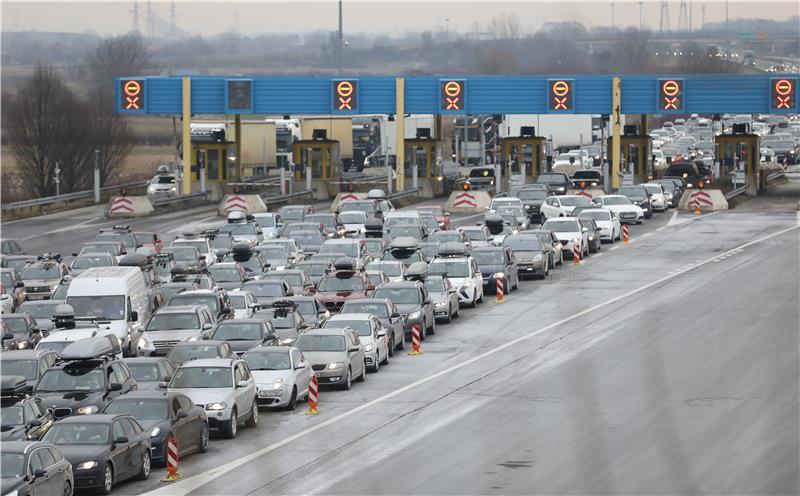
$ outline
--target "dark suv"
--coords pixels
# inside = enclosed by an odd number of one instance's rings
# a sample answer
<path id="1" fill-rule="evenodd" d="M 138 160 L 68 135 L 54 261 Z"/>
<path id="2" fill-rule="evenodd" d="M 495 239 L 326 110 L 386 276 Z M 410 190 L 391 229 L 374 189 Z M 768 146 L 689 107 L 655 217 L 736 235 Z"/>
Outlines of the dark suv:
<path id="1" fill-rule="evenodd" d="M 405 332 L 406 338 L 410 338 L 414 325 L 420 325 L 421 340 L 428 334 L 435 334 L 435 324 L 434 305 L 423 282 L 418 281 L 401 281 L 382 284 L 371 296 L 376 299 L 388 299 L 395 304 L 405 321 Z"/>
<path id="2" fill-rule="evenodd" d="M 645 187 L 640 185 L 632 185 L 630 186 L 624 186 L 620 187 L 616 194 L 625 196 L 634 204 L 643 209 L 645 218 L 650 219 L 653 214 L 653 209 L 650 202 L 648 193 Z"/>
<path id="3" fill-rule="evenodd" d="M 543 183 L 548 185 L 555 195 L 565 195 L 571 186 L 571 182 L 569 178 L 565 173 L 555 172 L 548 172 L 539 175 L 536 179 L 536 183 Z"/>

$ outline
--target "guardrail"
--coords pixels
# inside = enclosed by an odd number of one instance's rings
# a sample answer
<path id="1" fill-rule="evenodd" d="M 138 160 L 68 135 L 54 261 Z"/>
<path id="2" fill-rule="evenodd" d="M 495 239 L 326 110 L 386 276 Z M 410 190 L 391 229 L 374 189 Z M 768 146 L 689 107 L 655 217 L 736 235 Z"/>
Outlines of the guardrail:
<path id="1" fill-rule="evenodd" d="M 62 195 L 40 198 L 7 203 L 0 205 L 0 209 L 5 210 L 10 210 L 27 207 L 36 206 L 47 205 L 59 202 L 93 197 L 95 190 L 86 190 L 77 192 L 62 194 Z M 149 181 L 139 181 L 135 182 L 127 183 L 117 185 L 102 187 L 100 189 L 101 193 L 118 189 L 140 187 L 148 185 Z"/>
<path id="2" fill-rule="evenodd" d="M 198 198 L 207 198 L 210 192 L 202 192 L 192 193 L 188 195 L 182 195 L 169 198 L 162 199 L 156 200 L 152 200 L 151 203 L 154 207 L 168 205 L 174 203 L 178 203 L 183 201 L 190 200 Z"/>
<path id="3" fill-rule="evenodd" d="M 285 195 L 281 195 L 266 197 L 262 197 L 265 204 L 275 203 L 279 203 L 283 201 L 295 198 L 314 195 L 314 190 L 304 190 L 300 191 L 291 193 Z"/>
<path id="4" fill-rule="evenodd" d="M 387 198 L 391 200 L 417 195 L 421 192 L 421 188 L 414 188 L 400 192 L 398 192 L 387 195 Z"/>
<path id="5" fill-rule="evenodd" d="M 725 194 L 725 199 L 729 200 L 738 196 L 745 194 L 747 187 L 744 185 L 730 191 Z M 772 173 L 766 175 L 766 182 L 768 183 L 775 180 L 784 175 L 784 171 L 780 171 Z"/>

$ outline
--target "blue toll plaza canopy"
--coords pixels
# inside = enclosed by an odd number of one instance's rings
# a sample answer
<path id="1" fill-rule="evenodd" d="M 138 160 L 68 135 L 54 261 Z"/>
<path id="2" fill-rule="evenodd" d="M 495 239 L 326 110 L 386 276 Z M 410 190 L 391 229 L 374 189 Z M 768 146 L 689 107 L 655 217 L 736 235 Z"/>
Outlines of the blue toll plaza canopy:
<path id="1" fill-rule="evenodd" d="M 396 113 L 398 78 L 403 78 L 403 112 L 407 114 L 612 114 L 613 75 L 485 76 L 335 76 L 327 77 L 305 76 L 190 76 L 191 114 L 347 115 Z M 621 114 L 798 113 L 797 86 L 799 76 L 795 74 L 721 75 L 643 75 L 621 76 Z M 183 92 L 183 77 L 179 76 L 117 77 L 115 85 L 118 112 L 131 115 L 148 114 L 177 115 L 182 114 Z"/>

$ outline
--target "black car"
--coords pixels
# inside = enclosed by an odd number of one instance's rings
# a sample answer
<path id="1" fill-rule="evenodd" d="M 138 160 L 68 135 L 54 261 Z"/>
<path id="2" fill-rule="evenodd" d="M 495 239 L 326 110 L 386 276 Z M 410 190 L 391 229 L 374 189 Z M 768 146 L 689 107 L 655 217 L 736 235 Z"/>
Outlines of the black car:
<path id="1" fill-rule="evenodd" d="M 23 376 L 1 376 L 0 381 L 0 438 L 4 442 L 14 440 L 21 440 L 40 439 L 54 421 L 53 415 L 45 406 L 40 397 L 30 395 L 25 392 L 27 382 Z"/>
<path id="2" fill-rule="evenodd" d="M 580 217 L 580 219 L 585 228 L 589 230 L 588 234 L 589 248 L 590 253 L 594 253 L 598 252 L 601 248 L 601 240 L 600 233 L 601 229 L 596 223 L 594 219 L 584 217 Z"/>
<path id="3" fill-rule="evenodd" d="M 58 448 L 48 443 L 37 441 L 9 441 L 3 442 L 0 466 L 2 473 L 2 486 L 0 490 L 3 495 L 71 495 L 75 487 L 73 471 L 70 463 L 62 454 Z"/>
<path id="4" fill-rule="evenodd" d="M 643 209 L 645 218 L 650 219 L 653 214 L 653 209 L 649 200 L 649 195 L 645 187 L 639 185 L 633 185 L 631 186 L 624 186 L 620 187 L 616 194 L 625 196 L 634 204 Z"/>
<path id="5" fill-rule="evenodd" d="M 113 399 L 136 388 L 136 381 L 131 372 L 123 361 L 114 357 L 121 354 L 118 340 L 112 340 L 105 336 L 97 336 L 76 341 L 66 346 L 61 354 L 61 360 L 47 370 L 34 388 L 34 392 L 42 398 L 48 408 L 52 408 L 56 419 L 75 414 L 91 414 L 99 412 Z"/>
<path id="6" fill-rule="evenodd" d="M 277 344 L 277 337 L 275 334 L 271 323 L 260 319 L 237 319 L 224 321 L 219 323 L 207 339 L 226 342 L 236 354 L 241 355 L 248 350 L 256 346 L 265 345 Z"/>
<path id="7" fill-rule="evenodd" d="M 46 371 L 58 361 L 59 356 L 57 352 L 49 349 L 33 349 L 29 350 L 16 350 L 3 352 L 0 356 L 0 360 L 2 364 L 2 371 L 3 375 L 21 376 L 26 379 L 26 385 L 24 391 L 29 393 L 33 391 L 34 386 Z"/>
<path id="8" fill-rule="evenodd" d="M 513 251 L 507 246 L 490 246 L 488 247 L 479 247 L 472 250 L 471 255 L 475 259 L 482 274 L 484 289 L 496 290 L 497 278 L 502 274 L 505 294 L 509 293 L 513 290 L 518 289 L 519 281 L 519 277 L 518 266 Z"/>
<path id="9" fill-rule="evenodd" d="M 565 195 L 572 184 L 567 174 L 558 172 L 547 172 L 539 175 L 536 179 L 536 183 L 540 183 L 547 184 L 555 195 Z"/>
<path id="10" fill-rule="evenodd" d="M 110 494 L 114 484 L 132 478 L 143 480 L 149 478 L 151 466 L 151 449 L 150 435 L 132 415 L 124 414 L 94 414 L 96 415 L 73 416 L 59 420 L 45 434 L 42 441 L 54 444 L 72 465 L 76 489 L 95 489 L 102 494 Z"/>
<path id="11" fill-rule="evenodd" d="M 130 358 L 124 358 L 123 361 L 128 367 L 136 380 L 138 391 L 158 390 L 160 382 L 168 382 L 171 378 L 177 368 L 165 357 L 132 357 Z"/>
<path id="12" fill-rule="evenodd" d="M 116 399 L 107 405 L 103 413 L 108 414 L 129 414 L 134 416 L 146 432 L 150 433 L 152 459 L 152 463 L 163 466 L 166 462 L 166 441 L 173 437 L 177 439 L 179 460 L 193 452 L 205 453 L 208 449 L 209 437 L 209 429 L 207 417 L 204 408 L 194 404 L 188 396 L 177 392 L 136 391 Z"/>
<path id="13" fill-rule="evenodd" d="M 551 230 L 545 230 L 538 229 L 526 231 L 524 234 L 529 235 L 538 235 L 543 250 L 547 255 L 549 262 L 549 267 L 553 268 L 562 262 L 562 257 L 556 255 L 556 246 L 562 246 L 560 242 Z M 517 254 L 518 264 L 520 263 L 519 256 Z"/>
<path id="14" fill-rule="evenodd" d="M 414 325 L 420 325 L 421 339 L 425 339 L 428 334 L 433 335 L 436 329 L 434 305 L 423 282 L 406 280 L 386 283 L 377 288 L 370 298 L 382 300 L 387 299 L 394 303 L 404 319 L 405 325 L 404 329 L 406 337 L 409 341 Z"/>
<path id="15" fill-rule="evenodd" d="M 704 184 L 707 177 L 701 173 L 696 164 L 685 162 L 681 162 L 679 163 L 673 163 L 668 166 L 665 176 L 682 178 L 685 182 L 686 188 L 696 188 L 700 186 L 701 182 Z"/>
<path id="16" fill-rule="evenodd" d="M 542 205 L 548 196 L 551 196 L 549 192 L 542 189 L 536 189 L 524 188 L 518 192 L 517 196 L 523 203 L 527 214 L 531 220 L 538 223 L 542 223 L 543 219 L 540 210 Z"/>
<path id="17" fill-rule="evenodd" d="M 232 251 L 223 258 L 220 262 L 235 262 L 241 264 L 249 275 L 253 276 L 261 274 L 269 269 L 269 263 L 266 258 L 262 257 L 257 250 L 254 250 L 252 246 L 246 242 L 238 242 L 233 245 Z"/>
<path id="18" fill-rule="evenodd" d="M 176 368 L 187 361 L 200 359 L 223 358 L 230 358 L 234 356 L 234 352 L 229 344 L 225 342 L 216 340 L 205 340 L 201 341 L 188 341 L 176 343 L 166 357 Z M 162 387 L 163 381 L 160 385 Z"/>
<path id="19" fill-rule="evenodd" d="M 572 184 L 575 189 L 586 189 L 603 188 L 604 179 L 602 175 L 599 171 L 591 170 L 580 170 L 573 173 L 572 178 Z"/>
<path id="20" fill-rule="evenodd" d="M 4 314 L 0 317 L 3 323 L 2 348 L 5 350 L 11 350 L 34 349 L 42 337 L 42 334 L 37 326 L 36 320 L 28 313 L 15 313 L 13 314 Z"/>

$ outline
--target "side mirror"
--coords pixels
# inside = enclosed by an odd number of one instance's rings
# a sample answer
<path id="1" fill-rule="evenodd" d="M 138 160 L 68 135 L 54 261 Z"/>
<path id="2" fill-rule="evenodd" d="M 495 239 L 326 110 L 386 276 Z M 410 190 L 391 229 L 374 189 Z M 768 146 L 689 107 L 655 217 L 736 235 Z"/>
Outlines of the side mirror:
<path id="1" fill-rule="evenodd" d="M 33 475 L 33 479 L 35 479 L 46 476 L 47 474 L 46 470 L 39 468 L 37 469 L 35 469 Z"/>
<path id="2" fill-rule="evenodd" d="M 400 318 L 401 316 L 401 314 L 397 312 L 391 314 L 391 318 Z"/>
<path id="3" fill-rule="evenodd" d="M 242 380 L 237 383 L 237 388 L 243 388 L 248 386 L 248 382 L 246 380 Z"/>
<path id="4" fill-rule="evenodd" d="M 132 322 L 138 321 L 138 312 L 136 311 L 131 311 L 129 317 L 129 321 Z"/>
<path id="5" fill-rule="evenodd" d="M 198 261 L 202 262 L 205 261 L 205 256 L 199 256 L 198 259 Z"/>
<path id="6" fill-rule="evenodd" d="M 158 383 L 158 387 L 162 389 L 166 389 L 168 386 L 168 381 L 161 381 Z"/>
<path id="7" fill-rule="evenodd" d="M 119 436 L 121 437 L 117 437 L 114 441 L 114 444 L 125 444 L 129 442 L 129 441 L 128 437 L 124 436 Z"/>
<path id="8" fill-rule="evenodd" d="M 295 367 L 296 370 L 306 368 L 307 366 L 306 362 L 302 361 L 298 363 L 297 363 Z"/>
<path id="9" fill-rule="evenodd" d="M 163 381 L 165 381 L 167 383 L 171 380 L 171 376 L 164 376 Z"/>
<path id="10" fill-rule="evenodd" d="M 76 257 L 80 255 L 76 252 L 73 252 L 71 255 L 74 257 Z"/>
<path id="11" fill-rule="evenodd" d="M 211 338 L 211 336 L 207 335 L 203 335 L 201 339 L 204 340 L 210 340 Z"/>
<path id="12" fill-rule="evenodd" d="M 358 352 L 360 348 L 358 347 L 351 347 L 349 350 L 349 352 Z"/>
<path id="13" fill-rule="evenodd" d="M 588 232 L 589 231 L 587 227 L 583 227 L 581 231 L 584 233 Z"/>
<path id="14" fill-rule="evenodd" d="M 266 264 L 262 265 L 262 271 L 268 271 L 270 267 L 270 264 Z"/>
<path id="15" fill-rule="evenodd" d="M 385 337 L 386 335 L 386 334 L 385 330 L 382 330 L 378 332 L 378 337 Z"/>
<path id="16" fill-rule="evenodd" d="M 25 286 L 23 282 L 21 281 L 17 281 L 14 285 L 15 288 L 24 288 Z"/>
<path id="17" fill-rule="evenodd" d="M 34 334 L 40 334 L 41 330 L 35 327 L 33 328 L 31 328 L 31 333 Z"/>
<path id="18" fill-rule="evenodd" d="M 188 418 L 188 414 L 184 409 L 183 411 L 182 409 L 177 412 L 176 417 L 178 419 Z"/>
<path id="19" fill-rule="evenodd" d="M 221 309 L 221 313 L 225 315 L 232 313 L 232 311 L 230 307 L 224 307 Z"/>
<path id="20" fill-rule="evenodd" d="M 8 340 L 12 340 L 14 339 L 14 335 L 12 333 L 8 332 L 2 335 L 2 340 L 4 341 Z"/>
<path id="21" fill-rule="evenodd" d="M 204 323 L 202 327 L 203 330 L 209 330 L 213 328 L 212 324 L 208 323 Z"/>
<path id="22" fill-rule="evenodd" d="M 114 382 L 115 383 L 110 383 L 109 388 L 110 391 L 118 391 L 122 390 L 122 384 Z"/>
<path id="23" fill-rule="evenodd" d="M 28 424 L 33 427 L 38 427 L 42 425 L 42 421 L 38 419 L 34 419 Z"/>

